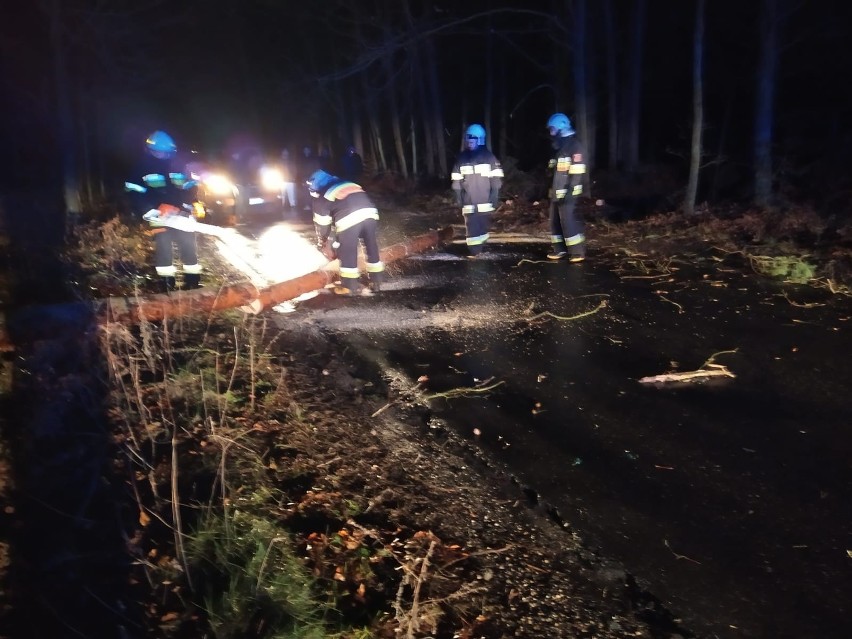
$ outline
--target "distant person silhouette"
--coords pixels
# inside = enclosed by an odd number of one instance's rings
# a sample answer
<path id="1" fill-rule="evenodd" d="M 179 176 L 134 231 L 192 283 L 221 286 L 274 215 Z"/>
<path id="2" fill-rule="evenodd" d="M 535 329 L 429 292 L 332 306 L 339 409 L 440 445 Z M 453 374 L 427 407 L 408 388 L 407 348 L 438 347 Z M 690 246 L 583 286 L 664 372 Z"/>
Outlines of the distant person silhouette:
<path id="1" fill-rule="evenodd" d="M 357 182 L 361 180 L 364 168 L 362 157 L 357 151 L 355 147 L 350 145 L 347 149 L 341 161 L 341 178 Z"/>

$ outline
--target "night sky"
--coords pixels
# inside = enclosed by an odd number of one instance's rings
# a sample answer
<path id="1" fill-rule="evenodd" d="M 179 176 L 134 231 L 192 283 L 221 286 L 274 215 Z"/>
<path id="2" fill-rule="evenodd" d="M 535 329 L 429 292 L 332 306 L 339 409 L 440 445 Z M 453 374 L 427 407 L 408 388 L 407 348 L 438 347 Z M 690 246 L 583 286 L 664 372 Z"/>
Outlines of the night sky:
<path id="1" fill-rule="evenodd" d="M 140 151 L 145 135 L 157 127 L 169 131 L 182 147 L 217 154 L 240 140 L 252 139 L 273 152 L 284 146 L 328 146 L 335 154 L 352 141 L 353 122 L 375 111 L 390 146 L 389 113 L 395 103 L 406 136 L 422 117 L 421 79 L 411 63 L 429 41 L 434 50 L 447 153 L 456 153 L 465 123 L 479 121 L 497 130 L 500 117 L 507 123 L 502 148 L 524 168 L 536 165 L 547 152 L 544 123 L 555 109 L 574 117 L 575 101 L 571 68 L 571 1 L 538 2 L 382 0 L 365 1 L 197 0 L 186 2 L 151 0 L 42 0 L 18 5 L 0 24 L 0 75 L 4 187 L 26 187 L 56 178 L 61 150 L 71 147 L 84 171 L 108 182 L 115 168 Z M 786 15 L 776 97 L 776 168 L 786 180 L 812 184 L 812 190 L 850 187 L 845 173 L 852 136 L 848 10 L 842 0 L 776 0 Z M 762 0 L 709 0 L 706 4 L 705 91 L 706 151 L 723 156 L 728 169 L 746 174 L 751 158 L 759 42 L 758 18 Z M 643 34 L 640 152 L 641 162 L 687 164 L 691 120 L 693 27 L 696 2 L 689 0 L 648 0 Z M 588 1 L 589 87 L 597 112 L 597 158 L 603 158 L 607 136 L 606 44 L 603 0 Z M 615 56 L 619 91 L 625 86 L 635 2 L 616 0 L 613 4 Z M 70 136 L 61 133 L 58 97 L 63 70 L 69 99 Z M 486 124 L 486 102 L 492 107 L 491 122 Z M 392 66 L 390 75 L 382 64 L 383 54 Z"/>

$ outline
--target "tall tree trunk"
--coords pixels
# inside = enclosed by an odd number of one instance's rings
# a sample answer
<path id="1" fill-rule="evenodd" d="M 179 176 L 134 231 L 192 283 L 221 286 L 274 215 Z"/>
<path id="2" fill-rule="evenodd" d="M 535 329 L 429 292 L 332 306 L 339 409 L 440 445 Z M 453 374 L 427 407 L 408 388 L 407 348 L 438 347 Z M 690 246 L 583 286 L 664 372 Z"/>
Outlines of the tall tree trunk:
<path id="1" fill-rule="evenodd" d="M 618 68 L 616 62 L 615 39 L 615 19 L 612 12 L 612 0 L 604 0 L 603 8 L 604 16 L 604 38 L 606 42 L 606 76 L 607 98 L 607 118 L 609 122 L 607 165 L 611 169 L 615 169 L 618 165 L 618 120 Z"/>
<path id="2" fill-rule="evenodd" d="M 409 125 L 410 133 L 409 131 L 411 152 L 411 173 L 415 178 L 419 173 L 418 157 L 417 138 L 417 133 L 413 108 L 409 116 Z"/>
<path id="3" fill-rule="evenodd" d="M 389 51 L 382 56 L 382 63 L 387 79 L 386 90 L 389 102 L 391 129 L 399 174 L 405 179 L 409 179 L 409 170 L 404 148 L 398 96 L 398 84 L 395 79 L 395 73 L 393 65 L 393 51 Z M 392 41 L 393 37 L 389 23 L 384 24 L 386 41 Z"/>
<path id="4" fill-rule="evenodd" d="M 356 98 L 353 94 L 355 91 L 355 83 L 349 83 L 349 109 L 347 127 L 347 133 L 348 139 L 344 140 L 344 144 L 354 146 L 360 155 L 365 156 L 362 122 L 362 103 L 359 96 Z M 345 152 L 345 147 L 342 152 Z"/>
<path id="5" fill-rule="evenodd" d="M 415 78 L 417 95 L 416 106 L 412 106 L 412 120 L 418 110 L 420 117 L 420 126 L 423 132 L 423 139 L 425 167 L 426 173 L 430 176 L 434 176 L 436 171 L 436 151 L 435 138 L 441 131 L 434 131 L 433 122 L 430 113 L 430 107 L 429 92 L 427 88 L 427 80 L 424 65 L 424 52 L 422 43 L 413 43 L 411 47 L 411 76 Z M 416 31 L 416 25 L 412 14 L 409 0 L 403 0 L 402 5 L 408 27 L 414 34 Z M 416 162 L 417 157 L 413 155 L 413 161 Z M 415 175 L 418 169 L 414 169 Z"/>
<path id="6" fill-rule="evenodd" d="M 435 140 L 438 163 L 440 171 L 438 177 L 443 178 L 449 176 L 449 170 L 447 152 L 444 131 L 443 110 L 441 98 L 441 87 L 439 81 L 436 55 L 432 41 L 427 39 L 425 45 L 425 61 L 431 99 L 430 110 L 433 124 L 432 129 L 435 135 Z"/>
<path id="7" fill-rule="evenodd" d="M 593 137 L 589 129 L 588 114 L 587 50 L 586 30 L 587 26 L 587 5 L 586 0 L 573 0 L 573 19 L 572 23 L 573 45 L 573 70 L 576 117 L 575 118 L 578 132 L 586 147 L 587 159 L 587 171 L 583 178 L 583 185 L 584 193 L 589 194 L 590 188 L 589 171 L 592 167 L 593 157 Z"/>
<path id="8" fill-rule="evenodd" d="M 499 84 L 499 101 L 498 150 L 497 156 L 502 160 L 508 156 L 508 115 L 507 92 L 507 83 L 505 75 L 501 77 Z"/>
<path id="9" fill-rule="evenodd" d="M 387 172 L 387 163 L 384 151 L 377 111 L 379 107 L 376 103 L 375 91 L 370 87 L 368 81 L 369 75 L 361 72 L 357 77 L 363 99 L 366 131 L 371 153 L 367 153 L 366 143 L 362 155 L 365 165 L 365 170 L 371 170 L 379 174 Z M 355 38 L 358 49 L 363 50 L 367 49 L 368 45 L 365 41 L 360 23 L 357 19 L 354 23 Z"/>
<path id="10" fill-rule="evenodd" d="M 54 83 L 59 132 L 60 168 L 63 191 L 64 211 L 64 226 L 67 231 L 75 224 L 82 211 L 79 178 L 79 168 L 77 163 L 73 113 L 72 112 L 72 88 L 66 64 L 68 57 L 63 37 L 62 4 L 61 0 L 52 0 L 49 6 L 51 44 L 53 51 Z"/>
<path id="11" fill-rule="evenodd" d="M 719 131 L 714 162 L 713 178 L 710 190 L 710 200 L 715 201 L 719 195 L 719 191 L 725 165 L 725 151 L 727 144 L 728 134 L 733 116 L 734 106 L 738 99 L 736 92 L 732 91 L 727 100 Z"/>
<path id="12" fill-rule="evenodd" d="M 646 5 L 646 0 L 636 0 L 631 34 L 630 53 L 631 63 L 629 69 L 628 88 L 625 129 L 626 145 L 625 167 L 629 173 L 634 173 L 638 169 L 639 159 L 639 136 L 641 121 L 641 104 L 642 66 Z"/>
<path id="13" fill-rule="evenodd" d="M 779 14 L 779 0 L 762 0 L 760 20 L 760 56 L 758 70 L 755 115 L 755 126 L 754 149 L 755 165 L 754 180 L 755 204 L 761 207 L 767 207 L 771 205 L 773 191 L 772 186 L 772 154 L 774 111 L 774 100 L 777 78 L 781 24 Z"/>
<path id="14" fill-rule="evenodd" d="M 702 153 L 703 113 L 703 68 L 704 34 L 705 0 L 697 0 L 693 44 L 693 118 L 690 167 L 689 178 L 683 207 L 685 215 L 694 215 L 695 207 Z"/>
<path id="15" fill-rule="evenodd" d="M 489 16 L 487 24 L 486 47 L 486 59 L 485 72 L 486 72 L 484 97 L 483 114 L 484 121 L 482 123 L 487 133 L 487 147 L 494 150 L 494 143 L 492 123 L 492 106 L 494 94 L 494 54 L 493 29 L 491 25 L 491 16 Z"/>
<path id="16" fill-rule="evenodd" d="M 603 8 L 604 12 L 604 23 L 606 50 L 606 79 L 608 96 L 607 103 L 609 129 L 608 136 L 608 151 L 607 164 L 610 169 L 614 169 L 618 166 L 619 132 L 619 123 L 617 69 L 616 58 L 614 17 L 612 7 L 612 0 L 604 0 Z"/>

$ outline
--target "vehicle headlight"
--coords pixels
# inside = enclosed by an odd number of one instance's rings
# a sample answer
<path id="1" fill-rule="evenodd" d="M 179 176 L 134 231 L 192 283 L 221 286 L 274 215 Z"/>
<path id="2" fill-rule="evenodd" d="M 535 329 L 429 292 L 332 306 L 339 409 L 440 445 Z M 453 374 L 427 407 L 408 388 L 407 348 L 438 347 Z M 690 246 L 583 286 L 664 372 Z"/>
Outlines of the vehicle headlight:
<path id="1" fill-rule="evenodd" d="M 234 185 L 226 176 L 219 174 L 212 174 L 205 177 L 204 183 L 208 190 L 214 195 L 221 196 L 228 195 L 232 195 L 234 191 Z"/>
<path id="2" fill-rule="evenodd" d="M 260 182 L 263 189 L 270 191 L 279 191 L 282 189 L 284 181 L 282 172 L 278 169 L 273 167 L 262 167 L 260 173 Z"/>

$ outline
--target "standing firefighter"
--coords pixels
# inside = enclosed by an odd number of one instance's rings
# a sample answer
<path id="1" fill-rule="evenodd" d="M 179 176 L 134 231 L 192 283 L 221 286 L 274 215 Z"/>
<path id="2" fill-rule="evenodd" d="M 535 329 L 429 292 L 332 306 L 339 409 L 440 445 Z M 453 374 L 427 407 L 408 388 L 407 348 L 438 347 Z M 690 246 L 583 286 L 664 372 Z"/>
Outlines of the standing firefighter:
<path id="1" fill-rule="evenodd" d="M 465 134 L 465 149 L 458 158 L 451 172 L 452 188 L 461 207 L 465 223 L 468 257 L 474 258 L 481 253 L 488 239 L 491 221 L 490 217 L 499 202 L 499 194 L 504 173 L 500 162 L 485 145 L 486 131 L 480 124 L 473 124 L 468 127 Z"/>
<path id="2" fill-rule="evenodd" d="M 173 245 L 177 246 L 183 269 L 183 289 L 199 288 L 202 269 L 197 257 L 196 233 L 167 226 L 164 222 L 171 216 L 192 217 L 194 209 L 192 205 L 195 201 L 195 188 L 182 167 L 173 162 L 178 151 L 175 142 L 168 133 L 159 130 L 154 132 L 146 139 L 144 159 L 136 169 L 130 181 L 125 182 L 125 189 L 134 195 L 147 212 L 143 217 L 150 225 L 155 238 L 155 250 L 156 272 L 159 277 L 162 290 L 167 292 L 176 288 L 177 268 L 173 261 Z"/>
<path id="3" fill-rule="evenodd" d="M 313 219 L 316 231 L 318 249 L 326 255 L 330 254 L 329 242 L 333 241 L 340 264 L 341 286 L 335 287 L 334 293 L 344 295 L 370 295 L 379 290 L 384 272 L 384 266 L 380 258 L 377 236 L 378 211 L 362 187 L 354 182 L 344 180 L 319 169 L 311 174 L 305 183 L 313 200 Z M 358 253 L 360 241 L 364 245 L 369 288 L 359 280 Z M 331 240 L 332 231 L 335 237 Z"/>
<path id="4" fill-rule="evenodd" d="M 576 210 L 576 200 L 582 193 L 582 179 L 586 171 L 585 150 L 577 139 L 569 118 L 564 113 L 555 113 L 548 120 L 547 127 L 555 153 L 549 163 L 548 168 L 553 171 L 551 188 L 549 193 L 550 206 L 551 250 L 547 257 L 554 260 L 559 260 L 568 257 L 569 262 L 582 262 L 585 258 L 586 248 L 584 230 L 584 223 L 581 216 Z"/>

